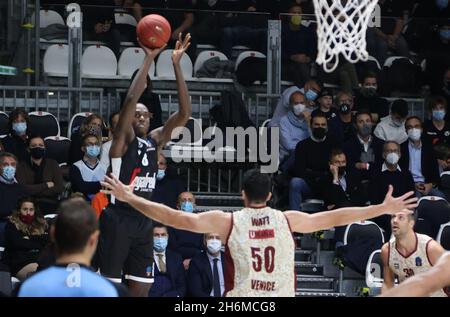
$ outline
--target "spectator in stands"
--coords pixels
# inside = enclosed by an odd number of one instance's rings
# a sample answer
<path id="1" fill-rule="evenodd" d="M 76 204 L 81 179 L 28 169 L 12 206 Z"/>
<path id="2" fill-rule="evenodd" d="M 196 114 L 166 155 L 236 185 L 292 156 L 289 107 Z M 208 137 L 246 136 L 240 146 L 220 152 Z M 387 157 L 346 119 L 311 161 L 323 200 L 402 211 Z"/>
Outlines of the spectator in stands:
<path id="1" fill-rule="evenodd" d="M 372 133 L 373 125 L 370 113 L 366 111 L 361 111 L 356 113 L 354 124 L 356 132 L 354 136 L 344 143 L 342 147 L 346 155 L 347 165 L 347 170 L 351 175 L 355 175 L 352 179 L 357 179 L 360 183 L 358 184 L 360 201 L 365 202 L 369 200 L 369 184 L 371 176 L 371 171 L 382 165 L 382 155 L 383 141 L 375 137 Z"/>
<path id="2" fill-rule="evenodd" d="M 354 99 L 352 94 L 348 92 L 341 91 L 336 94 L 336 105 L 338 109 L 338 113 L 339 115 L 336 120 L 337 122 L 333 122 L 333 126 L 336 125 L 340 131 L 337 137 L 341 136 L 339 143 L 345 142 L 354 136 L 355 134 L 353 123 L 353 113 L 352 113 L 354 105 Z"/>
<path id="3" fill-rule="evenodd" d="M 390 115 L 383 118 L 381 120 L 376 127 L 374 131 L 374 135 L 380 139 L 384 141 L 394 141 L 399 144 L 405 142 L 408 138 L 406 133 L 404 124 L 406 119 L 408 115 L 408 104 L 405 100 L 401 99 L 396 99 L 392 104 L 391 108 Z"/>
<path id="4" fill-rule="evenodd" d="M 408 140 L 401 144 L 401 159 L 399 163 L 402 169 L 411 171 L 412 176 L 415 184 L 416 194 L 418 197 L 431 195 L 435 196 L 444 197 L 444 194 L 437 189 L 437 185 L 439 184 L 439 169 L 436 157 L 430 142 L 426 141 L 423 132 L 422 122 L 420 118 L 416 116 L 411 116 L 405 121 L 405 126 L 408 136 Z"/>
<path id="5" fill-rule="evenodd" d="M 131 0 L 114 0 L 114 3 L 116 7 L 120 7 L 129 12 L 133 15 L 138 23 L 143 16 L 143 10 L 141 5 L 139 1 Z"/>
<path id="6" fill-rule="evenodd" d="M 158 172 L 156 178 L 156 187 L 154 190 L 151 200 L 157 202 L 164 204 L 172 208 L 176 208 L 179 195 L 185 191 L 185 187 L 182 182 L 180 178 L 168 167 L 167 161 L 165 157 L 162 153 L 158 153 Z"/>
<path id="7" fill-rule="evenodd" d="M 106 42 L 110 47 L 118 59 L 120 55 L 120 48 L 121 34 L 115 22 L 114 9 L 114 1 L 110 0 L 98 0 L 93 3 L 89 0 L 80 0 L 81 10 L 83 13 L 83 35 L 85 40 L 98 41 Z"/>
<path id="8" fill-rule="evenodd" d="M 435 146 L 434 145 L 434 150 L 437 160 L 439 168 L 439 175 L 440 175 L 444 172 L 450 170 L 450 146 L 446 143 L 441 143 Z"/>
<path id="9" fill-rule="evenodd" d="M 149 297 L 184 297 L 186 294 L 186 274 L 181 256 L 177 253 L 168 249 L 167 248 L 169 235 L 168 228 L 164 225 L 156 223 L 153 228 L 154 257 L 153 268 L 152 270 L 154 278 L 154 282 L 149 292 Z"/>
<path id="10" fill-rule="evenodd" d="M 287 114 L 290 110 L 290 98 L 292 93 L 299 91 L 304 94 L 307 100 L 306 105 L 311 111 L 315 110 L 315 101 L 321 91 L 321 86 L 316 80 L 312 79 L 305 83 L 304 87 L 300 88 L 296 86 L 292 86 L 284 90 L 278 102 L 270 123 L 269 126 L 272 127 L 279 127 L 280 121 L 283 116 Z"/>
<path id="11" fill-rule="evenodd" d="M 290 15 L 286 16 L 288 20 L 283 27 L 282 38 L 282 78 L 285 80 L 292 81 L 297 87 L 302 87 L 306 81 L 310 79 L 311 66 L 315 59 L 317 46 L 316 34 L 312 26 L 307 27 L 301 24 L 303 11 L 302 8 L 299 4 L 293 3 L 288 12 Z"/>
<path id="12" fill-rule="evenodd" d="M 92 209 L 86 202 L 81 199 L 72 199 L 62 203 L 60 207 L 60 212 L 55 222 L 50 231 L 51 238 L 55 243 L 57 254 L 56 264 L 34 275 L 23 283 L 18 294 L 19 297 L 117 297 L 119 293 L 115 285 L 106 279 L 95 273 L 89 268 L 96 249 L 99 235 L 98 222 Z M 73 278 L 74 273 L 77 273 L 78 279 Z"/>
<path id="13" fill-rule="evenodd" d="M 428 112 L 431 116 L 432 119 L 425 121 L 424 126 L 424 130 L 434 146 L 440 143 L 445 143 L 450 145 L 450 126 L 445 120 L 448 105 L 446 99 L 441 96 L 435 96 L 431 97 L 428 105 Z"/>
<path id="14" fill-rule="evenodd" d="M 324 89 L 320 92 L 318 99 L 317 98 L 318 103 L 318 107 L 314 112 L 313 110 L 312 116 L 319 112 L 323 113 L 326 117 L 329 122 L 333 118 L 337 117 L 338 113 L 336 109 L 332 107 L 333 103 L 333 95 L 331 91 L 332 90 Z"/>
<path id="15" fill-rule="evenodd" d="M 222 297 L 225 290 L 224 274 L 225 270 L 225 259 L 224 254 L 221 250 L 222 244 L 219 234 L 215 233 L 209 233 L 204 235 L 204 245 L 206 252 L 198 253 L 192 260 L 188 272 L 188 294 L 193 297 Z"/>
<path id="16" fill-rule="evenodd" d="M 369 27 L 366 34 L 367 46 L 369 54 L 377 59 L 382 66 L 387 58 L 388 50 L 394 51 L 396 55 L 409 57 L 409 52 L 408 45 L 402 34 L 403 26 L 404 28 L 403 12 L 406 8 L 402 1 L 386 0 L 380 0 L 378 3 L 381 9 L 381 17 L 383 17 L 381 24 L 381 27 Z"/>
<path id="17" fill-rule="evenodd" d="M 293 177 L 290 182 L 289 189 L 289 205 L 291 210 L 300 210 L 301 203 L 308 197 L 320 197 L 323 193 L 323 186 L 329 174 L 329 157 L 332 149 L 335 145 L 333 141 L 327 136 L 328 128 L 327 120 L 324 114 L 318 113 L 316 116 L 311 118 L 311 136 L 297 144 L 295 151 L 295 161 L 293 169 Z"/>
<path id="18" fill-rule="evenodd" d="M 362 86 L 358 94 L 355 99 L 355 110 L 359 111 L 364 109 L 370 111 L 372 118 L 373 123 L 377 124 L 379 120 L 389 114 L 389 104 L 387 100 L 383 98 L 378 95 L 378 84 L 377 75 L 374 73 L 369 73 L 363 78 Z"/>
<path id="19" fill-rule="evenodd" d="M 18 184 L 17 180 L 15 178 L 17 163 L 18 165 L 16 156 L 10 153 L 6 152 L 1 152 L 0 155 L 0 221 L 0 244 L 3 240 L 4 226 L 6 225 L 7 219 L 12 213 L 16 207 L 19 200 L 27 195 L 25 190 L 22 185 Z"/>
<path id="20" fill-rule="evenodd" d="M 84 120 L 79 129 L 72 133 L 71 138 L 71 143 L 69 151 L 69 164 L 71 165 L 76 162 L 83 158 L 84 154 L 81 149 L 82 145 L 82 138 L 87 134 L 97 134 L 102 140 L 102 128 L 104 127 L 104 123 L 102 117 L 96 114 L 91 114 Z"/>
<path id="21" fill-rule="evenodd" d="M 35 200 L 40 210 L 45 214 L 56 212 L 59 202 L 59 195 L 64 191 L 64 183 L 61 171 L 58 164 L 55 160 L 46 157 L 46 149 L 44 139 L 37 135 L 31 135 L 28 141 L 28 150 L 30 154 L 30 158 L 19 163 L 16 175 L 17 180 Z"/>
<path id="22" fill-rule="evenodd" d="M 82 138 L 83 144 L 81 148 L 84 154 L 83 158 L 75 163 L 71 166 L 69 174 L 73 192 L 79 192 L 84 194 L 89 201 L 90 199 L 101 190 L 100 180 L 101 182 L 106 174 L 106 167 L 100 163 L 99 158 L 101 150 L 101 139 L 96 135 L 87 134 Z"/>
<path id="23" fill-rule="evenodd" d="M 39 211 L 38 207 L 33 199 L 30 197 L 21 199 L 18 204 L 16 209 L 10 217 L 5 229 L 6 258 L 11 270 L 11 275 L 16 277 L 22 281 L 26 279 L 28 275 L 34 273 L 38 266 L 37 261 L 40 254 L 49 241 L 47 232 L 48 226 L 46 221 Z"/>
<path id="24" fill-rule="evenodd" d="M 431 37 L 431 42 L 425 51 L 426 66 L 425 71 L 426 82 L 430 84 L 432 92 L 442 93 L 438 90 L 442 89 L 441 82 L 442 74 L 445 74 L 446 68 L 450 66 L 450 20 L 446 21 L 441 21 L 434 31 Z"/>
<path id="25" fill-rule="evenodd" d="M 309 137 L 310 136 L 309 127 L 309 121 L 311 117 L 311 112 L 306 107 L 306 97 L 301 92 L 297 91 L 292 93 L 290 99 L 291 111 L 281 118 L 280 123 L 280 162 L 285 162 L 281 169 L 287 171 L 294 164 L 294 151 L 297 143 Z"/>
<path id="26" fill-rule="evenodd" d="M 193 28 L 192 36 L 197 38 L 198 43 L 215 45 L 213 46 L 219 47 L 220 38 L 219 19 L 220 13 L 215 11 L 219 10 L 221 5 L 221 1 L 215 0 L 212 1 L 208 0 L 198 0 L 195 6 L 197 10 L 195 14 L 195 22 Z"/>
<path id="27" fill-rule="evenodd" d="M 401 157 L 401 152 L 400 145 L 393 141 L 387 141 L 383 147 L 383 156 L 384 162 L 381 167 L 377 167 L 377 170 L 374 170 L 371 178 L 370 187 L 370 202 L 372 205 L 382 202 L 388 190 L 389 185 L 392 185 L 394 189 L 393 194 L 394 198 L 400 196 L 410 191 L 415 191 L 414 181 L 412 176 L 408 169 L 402 169 L 398 164 Z M 388 238 L 390 235 L 390 216 L 380 216 L 373 220 L 386 232 Z"/>
<path id="28" fill-rule="evenodd" d="M 102 145 L 100 162 L 106 167 L 106 170 L 110 165 L 110 161 L 109 152 L 111 147 L 113 134 L 116 127 L 119 119 L 120 113 L 121 112 L 117 111 L 111 114 L 109 118 L 108 138 L 109 140 Z"/>
<path id="29" fill-rule="evenodd" d="M 144 15 L 157 13 L 165 17 L 171 25 L 172 31 L 168 47 L 174 47 L 180 33 L 184 34 L 191 33 L 193 24 L 195 23 L 193 0 L 146 0 L 142 3 L 144 7 Z M 196 39 L 192 37 L 190 46 L 186 52 L 194 62 L 195 58 L 196 44 Z"/>
<path id="30" fill-rule="evenodd" d="M 132 0 L 114 0 L 113 4 L 115 7 L 115 13 L 127 13 L 133 16 L 138 23 L 143 16 L 143 11 L 142 7 L 138 1 Z M 136 35 L 136 26 L 129 24 L 118 23 L 120 24 L 115 24 L 115 28 L 120 32 L 121 38 L 120 36 L 121 41 L 129 42 L 133 42 L 137 47 L 138 45 Z"/>
<path id="31" fill-rule="evenodd" d="M 169 249 L 177 252 L 181 255 L 183 260 L 183 264 L 186 270 L 188 270 L 191 259 L 197 254 L 201 252 L 202 248 L 202 236 L 201 234 L 188 231 L 170 228 L 169 231 Z M 187 212 L 191 213 L 195 212 L 195 198 L 193 194 L 189 192 L 184 192 L 179 195 L 177 205 L 177 209 L 183 212 Z"/>
<path id="32" fill-rule="evenodd" d="M 9 130 L 9 134 L 1 140 L 5 151 L 14 154 L 18 159 L 20 161 L 26 160 L 28 157 L 27 146 L 27 142 L 29 131 L 29 120 L 28 113 L 24 109 L 18 108 L 10 112 L 8 126 Z"/>
<path id="33" fill-rule="evenodd" d="M 441 93 L 446 99 L 447 101 L 447 105 L 449 105 L 450 103 L 450 67 L 448 67 L 445 72 L 443 78 Z M 448 118 L 447 121 L 449 121 Z"/>

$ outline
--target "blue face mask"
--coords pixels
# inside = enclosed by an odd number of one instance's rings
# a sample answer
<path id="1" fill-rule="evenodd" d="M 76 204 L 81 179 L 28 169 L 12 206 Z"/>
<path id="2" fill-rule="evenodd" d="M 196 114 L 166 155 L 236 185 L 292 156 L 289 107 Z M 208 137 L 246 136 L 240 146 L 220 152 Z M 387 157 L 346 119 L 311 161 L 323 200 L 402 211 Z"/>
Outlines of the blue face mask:
<path id="1" fill-rule="evenodd" d="M 17 135 L 21 135 L 25 134 L 27 129 L 27 125 L 26 122 L 17 122 L 19 123 L 14 123 L 12 124 L 12 128 L 15 132 Z"/>
<path id="2" fill-rule="evenodd" d="M 91 145 L 86 147 L 86 154 L 90 157 L 98 157 L 98 156 L 100 153 L 100 146 L 96 145 Z"/>
<path id="3" fill-rule="evenodd" d="M 154 238 L 153 242 L 154 246 L 154 249 L 158 252 L 163 252 L 167 248 L 168 240 L 167 238 L 163 237 L 156 237 L 158 238 Z"/>
<path id="4" fill-rule="evenodd" d="M 438 120 L 439 120 L 439 121 L 444 119 L 446 114 L 446 112 L 442 110 L 436 110 L 432 111 L 432 113 L 433 119 Z"/>
<path id="5" fill-rule="evenodd" d="M 312 101 L 313 101 L 317 98 L 318 94 L 314 91 L 310 89 L 310 90 L 307 91 L 305 95 L 307 99 L 307 100 Z"/>
<path id="6" fill-rule="evenodd" d="M 437 7 L 441 9 L 445 9 L 448 5 L 449 4 L 449 0 L 436 0 L 435 2 Z"/>
<path id="7" fill-rule="evenodd" d="M 441 30 L 440 31 L 440 35 L 442 39 L 446 40 L 450 40 L 450 29 L 443 29 Z"/>
<path id="8" fill-rule="evenodd" d="M 188 201 L 185 201 L 181 203 L 181 210 L 187 212 L 192 213 L 194 211 L 194 207 L 192 202 Z"/>
<path id="9" fill-rule="evenodd" d="M 16 170 L 16 168 L 12 166 L 8 165 L 3 168 L 3 172 L 2 174 L 3 178 L 4 178 L 9 181 L 13 180 L 15 176 Z"/>
<path id="10" fill-rule="evenodd" d="M 156 175 L 157 180 L 162 180 L 165 176 L 165 170 L 159 169 L 158 168 L 157 177 Z"/>

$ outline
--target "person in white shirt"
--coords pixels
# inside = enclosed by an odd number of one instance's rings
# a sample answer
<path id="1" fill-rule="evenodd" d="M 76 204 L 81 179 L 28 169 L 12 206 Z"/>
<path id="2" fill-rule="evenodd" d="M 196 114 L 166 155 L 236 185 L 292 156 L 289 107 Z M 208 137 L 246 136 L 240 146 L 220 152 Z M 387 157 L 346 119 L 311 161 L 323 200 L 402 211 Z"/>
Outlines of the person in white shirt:
<path id="1" fill-rule="evenodd" d="M 382 118 L 380 122 L 375 129 L 374 134 L 375 136 L 384 141 L 394 141 L 399 144 L 405 142 L 408 138 L 405 128 L 404 124 L 406 119 L 408 115 L 408 104 L 405 100 L 401 99 L 396 99 L 392 104 L 390 115 Z"/>

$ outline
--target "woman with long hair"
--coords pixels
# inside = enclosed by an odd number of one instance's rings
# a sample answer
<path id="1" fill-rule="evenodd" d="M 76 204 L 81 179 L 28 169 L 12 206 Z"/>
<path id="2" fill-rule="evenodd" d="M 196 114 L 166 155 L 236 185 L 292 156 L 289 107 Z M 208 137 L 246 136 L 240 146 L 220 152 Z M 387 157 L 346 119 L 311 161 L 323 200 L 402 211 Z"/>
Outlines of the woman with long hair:
<path id="1" fill-rule="evenodd" d="M 40 212 L 37 205 L 32 198 L 24 198 L 19 201 L 16 209 L 10 217 L 5 229 L 6 255 L 6 259 L 11 271 L 11 275 L 15 276 L 22 281 L 30 274 L 36 271 L 38 264 L 36 263 L 40 253 L 49 241 L 48 236 L 48 224 Z"/>

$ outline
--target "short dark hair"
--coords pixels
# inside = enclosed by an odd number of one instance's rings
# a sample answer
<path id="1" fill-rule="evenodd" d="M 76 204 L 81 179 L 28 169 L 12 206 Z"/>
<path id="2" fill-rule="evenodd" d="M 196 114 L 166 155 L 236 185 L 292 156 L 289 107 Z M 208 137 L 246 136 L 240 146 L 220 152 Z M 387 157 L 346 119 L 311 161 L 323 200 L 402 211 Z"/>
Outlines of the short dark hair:
<path id="1" fill-rule="evenodd" d="M 383 153 L 385 149 L 388 144 L 395 144 L 400 152 L 400 144 L 395 141 L 393 141 L 389 140 L 391 141 L 386 141 L 383 145 Z"/>
<path id="2" fill-rule="evenodd" d="M 246 171 L 243 177 L 243 182 L 242 189 L 245 193 L 249 201 L 257 203 L 261 203 L 265 201 L 272 188 L 271 180 L 268 174 L 262 173 L 257 169 L 254 169 Z"/>
<path id="3" fill-rule="evenodd" d="M 416 116 L 410 116 L 406 119 L 405 123 L 405 127 L 406 129 L 406 125 L 409 120 L 411 120 L 415 119 L 419 121 L 422 128 L 423 124 L 422 119 L 420 117 Z"/>
<path id="4" fill-rule="evenodd" d="M 450 158 L 450 146 L 447 144 L 442 142 L 435 145 L 433 148 L 436 155 L 436 158 L 442 160 L 446 160 Z"/>
<path id="5" fill-rule="evenodd" d="M 26 142 L 28 147 L 30 145 L 31 141 L 32 140 L 36 138 L 39 138 L 43 140 L 44 142 L 45 140 L 43 139 L 45 138 L 40 135 L 40 134 L 34 134 L 36 133 L 31 134 L 28 138 Z"/>
<path id="6" fill-rule="evenodd" d="M 113 119 L 115 116 L 120 114 L 120 111 L 116 111 L 112 113 L 111 113 L 108 119 L 108 123 L 110 128 L 112 127 L 113 123 L 112 124 Z"/>
<path id="7" fill-rule="evenodd" d="M 363 82 L 366 78 L 373 78 L 377 79 L 377 74 L 374 72 L 370 71 L 368 72 L 367 72 L 363 78 Z"/>
<path id="8" fill-rule="evenodd" d="M 153 229 L 158 228 L 165 228 L 168 233 L 168 228 L 165 224 L 158 222 L 153 222 Z"/>
<path id="9" fill-rule="evenodd" d="M 359 116 L 364 115 L 368 115 L 371 119 L 372 117 L 370 111 L 366 109 L 361 109 L 363 110 L 358 111 L 354 117 L 354 119 L 355 123 L 356 123 Z"/>
<path id="10" fill-rule="evenodd" d="M 10 157 L 13 158 L 16 162 L 17 164 L 18 162 L 18 158 L 14 154 L 7 152 L 0 152 L 0 163 L 4 161 L 2 160 L 6 157 Z"/>
<path id="11" fill-rule="evenodd" d="M 312 117 L 311 115 L 310 124 L 312 125 L 314 119 L 317 118 L 324 118 L 327 122 L 328 124 L 328 121 L 326 115 L 321 111 L 317 111 Z"/>
<path id="12" fill-rule="evenodd" d="M 403 118 L 407 117 L 408 113 L 408 103 L 403 99 L 397 99 L 393 101 L 391 108 L 391 113 L 394 113 L 400 115 L 401 118 Z"/>
<path id="13" fill-rule="evenodd" d="M 98 136 L 98 135 L 91 133 L 89 133 L 82 136 L 82 141 L 81 146 L 85 146 L 85 143 L 88 138 L 93 137 L 97 139 L 99 142 L 101 147 L 102 143 L 101 137 Z"/>
<path id="14" fill-rule="evenodd" d="M 27 124 L 27 132 L 28 132 L 30 128 L 29 125 L 29 118 L 28 114 L 25 109 L 21 108 L 16 108 L 11 112 L 9 116 L 8 127 L 10 133 L 12 133 L 13 132 L 12 127 L 14 120 L 16 120 L 19 116 L 23 116 Z"/>
<path id="15" fill-rule="evenodd" d="M 344 151 L 343 150 L 339 148 L 334 148 L 336 149 L 332 149 L 330 155 L 329 160 L 331 161 L 335 156 L 340 155 L 345 155 Z"/>
<path id="16" fill-rule="evenodd" d="M 441 96 L 437 95 L 439 96 L 434 96 L 430 97 L 428 104 L 428 111 L 431 112 L 436 105 L 440 104 L 444 105 L 445 109 L 447 109 L 448 105 L 447 106 L 447 101 L 445 97 Z"/>
<path id="17" fill-rule="evenodd" d="M 54 233 L 55 243 L 58 254 L 71 254 L 81 252 L 85 247 L 90 237 L 98 228 L 98 222 L 93 208 L 84 200 L 80 198 L 73 198 L 60 203 L 59 212 L 54 225 Z"/>

